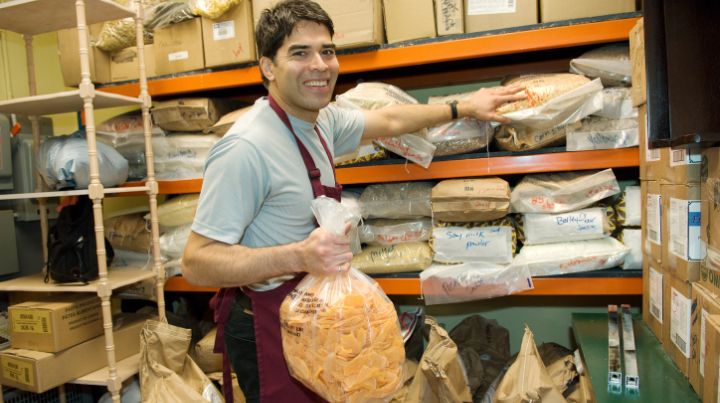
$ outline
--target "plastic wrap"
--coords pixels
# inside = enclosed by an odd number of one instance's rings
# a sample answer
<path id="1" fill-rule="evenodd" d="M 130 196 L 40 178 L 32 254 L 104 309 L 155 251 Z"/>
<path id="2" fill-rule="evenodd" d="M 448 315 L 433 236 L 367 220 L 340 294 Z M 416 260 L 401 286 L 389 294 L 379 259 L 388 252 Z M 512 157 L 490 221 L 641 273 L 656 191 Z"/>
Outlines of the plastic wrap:
<path id="1" fill-rule="evenodd" d="M 111 53 L 117 52 L 123 49 L 137 45 L 136 36 L 136 26 L 134 18 L 128 17 L 123 19 L 105 22 L 102 27 L 95 45 L 98 48 L 106 52 Z M 143 40 L 145 44 L 149 44 L 153 43 L 153 32 L 144 27 L 143 32 Z M 131 3 L 130 5 L 124 4 L 131 7 L 134 2 L 124 0 L 119 3 Z"/>
<path id="2" fill-rule="evenodd" d="M 626 186 L 623 192 L 617 201 L 614 207 L 619 224 L 623 226 L 640 226 L 641 224 L 642 205 L 641 194 L 641 190 L 639 186 Z"/>
<path id="3" fill-rule="evenodd" d="M 367 220 L 359 228 L 360 242 L 370 245 L 388 246 L 408 242 L 420 242 L 429 240 L 432 229 L 431 218 L 419 218 L 410 220 L 395 220 L 383 219 Z"/>
<path id="4" fill-rule="evenodd" d="M 634 106 L 630 93 L 630 89 L 626 87 L 611 87 L 603 89 L 603 107 L 592 115 L 615 119 L 632 118 L 636 118 L 638 115 L 638 108 Z"/>
<path id="5" fill-rule="evenodd" d="M 70 136 L 58 136 L 49 138 L 41 144 L 38 158 L 36 162 L 37 168 L 45 183 L 52 189 L 76 188 L 81 189 L 87 188 L 90 182 L 89 173 L 88 148 L 84 133 L 78 132 Z M 114 187 L 125 182 L 128 176 L 128 161 L 113 148 L 101 142 L 96 142 L 97 156 L 101 182 L 104 187 Z"/>
<path id="6" fill-rule="evenodd" d="M 405 355 L 398 317 L 394 306 L 375 281 L 351 266 L 347 272 L 332 273 L 326 276 L 307 275 L 285 299 L 280 308 L 281 331 L 283 350 L 290 374 L 307 387 L 329 402 L 352 402 L 389 401 L 397 390 L 402 386 Z M 356 219 L 336 201 L 325 197 L 320 197 L 312 202 L 314 215 L 322 228 L 337 234 L 341 233 L 346 222 Z"/>
<path id="7" fill-rule="evenodd" d="M 491 263 L 476 262 L 457 265 L 434 265 L 420 273 L 422 295 L 426 305 L 453 303 L 485 299 L 509 295 L 534 288 L 529 270 L 526 266 L 503 266 Z"/>
<path id="8" fill-rule="evenodd" d="M 212 135 L 182 134 L 174 134 L 161 137 L 153 138 L 154 163 L 156 179 L 186 179 L 201 178 L 203 173 L 205 162 L 210 149 L 220 139 Z"/>
<path id="9" fill-rule="evenodd" d="M 631 83 L 632 69 L 629 54 L 629 44 L 616 44 L 608 45 L 586 52 L 578 58 L 570 60 L 570 71 L 574 73 L 581 74 L 593 78 L 600 78 L 604 86 L 629 86 Z"/>
<path id="10" fill-rule="evenodd" d="M 387 246 L 368 246 L 364 248 L 362 252 L 354 256 L 352 262 L 353 267 L 367 274 L 406 272 L 419 271 L 423 270 L 431 265 L 433 258 L 432 250 L 426 242 L 408 242 Z"/>
<path id="11" fill-rule="evenodd" d="M 624 270 L 641 270 L 643 263 L 642 240 L 641 229 L 637 228 L 624 228 L 619 235 L 619 240 L 630 249 L 621 265 Z"/>
<path id="12" fill-rule="evenodd" d="M 186 245 L 191 231 L 191 224 L 175 227 L 161 235 L 159 241 L 160 249 L 162 256 L 168 260 L 178 259 L 182 257 Z"/>
<path id="13" fill-rule="evenodd" d="M 150 0 L 146 6 L 144 16 L 145 20 L 144 24 L 147 29 L 154 30 L 160 29 L 172 24 L 188 20 L 196 17 L 192 10 L 187 0 Z"/>
<path id="14" fill-rule="evenodd" d="M 608 235 L 615 233 L 618 226 L 617 217 L 614 207 L 603 200 L 592 205 L 591 208 L 600 208 L 605 215 L 603 219 L 603 226 Z M 519 243 L 525 243 L 525 228 L 524 224 L 526 216 L 534 213 L 528 214 L 514 214 L 512 221 L 518 236 L 517 236 Z M 544 215 L 551 216 L 554 214 L 546 213 L 536 213 L 539 215 Z M 576 240 L 578 239 L 569 239 L 566 241 Z M 576 210 L 575 212 L 583 211 L 581 210 Z M 575 213 L 571 212 L 570 214 Z"/>
<path id="15" fill-rule="evenodd" d="M 608 208 L 600 207 L 593 207 L 566 213 L 552 214 L 525 214 L 523 218 L 524 234 L 524 244 L 529 245 L 603 238 L 610 235 L 612 228 L 606 212 Z"/>
<path id="16" fill-rule="evenodd" d="M 147 170 L 146 166 L 144 134 L 142 115 L 137 112 L 130 112 L 112 118 L 105 121 L 96 127 L 96 139 L 115 148 L 128 162 L 128 179 L 133 179 L 138 180 L 146 177 Z M 154 137 L 164 136 L 164 132 L 158 126 L 151 126 L 151 135 Z"/>
<path id="17" fill-rule="evenodd" d="M 581 127 L 581 122 L 576 122 L 566 125 L 562 125 L 547 129 L 535 129 L 523 127 L 515 127 L 507 125 L 500 125 L 495 136 L 495 142 L 498 148 L 509 151 L 525 151 L 560 145 L 564 144 L 569 130 Z"/>
<path id="18" fill-rule="evenodd" d="M 191 0 L 190 5 L 193 12 L 198 15 L 212 19 L 216 19 L 223 15 L 223 14 L 239 4 L 243 1 L 250 1 L 248 0 Z"/>
<path id="19" fill-rule="evenodd" d="M 587 207 L 600 200 L 620 193 L 620 187 L 611 168 L 600 171 L 569 172 L 527 175 L 516 185 L 511 194 L 511 206 L 514 213 L 561 213 L 573 211 Z"/>
<path id="20" fill-rule="evenodd" d="M 164 227 L 174 227 L 183 225 L 192 224 L 198 204 L 199 194 L 188 194 L 172 198 L 159 205 L 158 210 L 158 216 L 159 224 Z M 148 220 L 150 219 L 149 214 L 144 218 Z"/>
<path id="21" fill-rule="evenodd" d="M 460 118 L 429 129 L 427 138 L 436 148 L 434 155 L 441 156 L 454 155 L 464 153 L 468 153 L 479 150 L 486 147 L 491 139 L 494 131 L 490 123 L 470 118 Z"/>
<path id="22" fill-rule="evenodd" d="M 505 217 L 495 220 L 479 222 L 450 222 L 435 220 L 433 222 L 433 226 L 438 228 L 455 226 L 468 229 L 480 227 L 496 227 L 500 226 L 507 227 L 511 227 L 511 238 L 512 236 L 511 244 L 513 257 L 517 251 L 518 232 L 516 222 L 509 216 L 505 216 Z M 431 235 L 430 244 L 431 248 L 433 248 L 433 239 Z"/>
<path id="23" fill-rule="evenodd" d="M 503 264 L 508 264 L 512 261 L 514 248 L 512 233 L 514 229 L 510 226 L 489 226 L 479 227 L 445 226 L 433 228 L 431 245 L 434 252 L 434 261 L 444 263 L 485 262 Z"/>
<path id="24" fill-rule="evenodd" d="M 402 219 L 424 217 L 430 217 L 432 214 L 430 201 L 430 197 L 433 184 L 428 182 L 405 182 L 401 183 L 375 184 L 367 186 L 360 196 L 360 202 L 363 218 L 379 218 Z"/>
<path id="25" fill-rule="evenodd" d="M 528 266 L 531 276 L 550 276 L 598 270 L 620 266 L 629 251 L 627 247 L 614 238 L 607 237 L 601 239 L 554 243 L 539 245 L 529 245 L 523 246 L 511 265 L 517 267 Z"/>
<path id="26" fill-rule="evenodd" d="M 567 132 L 566 149 L 572 151 L 603 149 L 615 149 L 639 146 L 639 135 L 637 118 L 614 119 L 595 116 L 591 116 L 582 120 L 580 128 L 572 129 Z"/>
<path id="27" fill-rule="evenodd" d="M 374 142 L 384 148 L 398 155 L 427 169 L 431 163 L 436 149 L 436 146 L 423 138 L 413 134 L 405 134 L 395 137 L 385 137 L 375 138 Z"/>

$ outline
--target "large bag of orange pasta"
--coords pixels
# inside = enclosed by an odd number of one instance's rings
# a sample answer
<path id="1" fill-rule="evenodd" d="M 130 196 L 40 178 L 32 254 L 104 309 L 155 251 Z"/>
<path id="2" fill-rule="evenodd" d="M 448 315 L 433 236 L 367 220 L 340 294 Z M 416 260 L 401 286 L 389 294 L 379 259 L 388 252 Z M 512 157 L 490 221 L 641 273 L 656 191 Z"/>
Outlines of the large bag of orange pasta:
<path id="1" fill-rule="evenodd" d="M 291 375 L 328 402 L 387 402 L 403 384 L 404 347 L 397 314 L 392 303 L 375 281 L 358 270 L 351 267 L 349 271 L 330 274 L 325 276 L 307 275 L 285 299 L 280 308 L 281 331 L 284 354 Z M 312 202 L 313 211 L 320 226 L 335 233 L 342 233 L 345 223 L 360 219 L 333 199 L 322 196 Z"/>

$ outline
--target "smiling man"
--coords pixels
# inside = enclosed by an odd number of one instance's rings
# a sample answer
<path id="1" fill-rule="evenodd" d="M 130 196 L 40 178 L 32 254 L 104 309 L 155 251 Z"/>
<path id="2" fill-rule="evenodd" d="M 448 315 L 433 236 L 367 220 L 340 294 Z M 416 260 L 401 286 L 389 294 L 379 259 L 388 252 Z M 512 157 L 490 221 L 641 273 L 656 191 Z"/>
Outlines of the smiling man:
<path id="1" fill-rule="evenodd" d="M 333 157 L 353 151 L 363 138 L 399 135 L 439 124 L 460 117 L 506 121 L 494 111 L 504 103 L 522 99 L 517 87 L 479 90 L 465 102 L 449 105 L 405 105 L 370 111 L 348 110 L 329 105 L 340 69 L 332 40 L 334 29 L 331 19 L 317 3 L 306 0 L 285 0 L 262 12 L 256 31 L 260 71 L 269 95 L 257 100 L 254 106 L 238 120 L 209 153 L 198 208 L 183 258 L 183 274 L 189 282 L 199 285 L 225 288 L 214 302 L 219 341 L 226 350 L 248 402 L 313 402 L 321 399 L 290 377 L 283 355 L 280 334 L 279 307 L 284 298 L 307 273 L 320 275 L 348 270 L 352 255 L 347 237 L 335 235 L 316 227 L 310 208 L 311 200 L 321 195 L 339 199 L 341 187 L 335 180 Z"/>

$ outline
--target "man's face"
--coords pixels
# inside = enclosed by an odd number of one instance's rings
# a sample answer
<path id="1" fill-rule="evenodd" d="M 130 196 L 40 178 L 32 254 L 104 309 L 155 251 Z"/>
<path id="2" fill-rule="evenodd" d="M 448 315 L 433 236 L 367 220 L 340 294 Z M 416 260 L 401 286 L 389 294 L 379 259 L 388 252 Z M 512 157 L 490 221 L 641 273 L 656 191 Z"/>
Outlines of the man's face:
<path id="1" fill-rule="evenodd" d="M 270 81 L 270 92 L 287 112 L 305 120 L 314 121 L 319 110 L 324 107 L 330 102 L 338 75 L 339 67 L 335 52 L 335 48 L 328 30 L 324 25 L 309 21 L 302 21 L 296 25 L 291 34 L 278 50 L 274 61 L 265 60 L 265 64 L 271 64 L 271 71 L 267 72 L 267 65 L 264 69 L 265 75 Z"/>

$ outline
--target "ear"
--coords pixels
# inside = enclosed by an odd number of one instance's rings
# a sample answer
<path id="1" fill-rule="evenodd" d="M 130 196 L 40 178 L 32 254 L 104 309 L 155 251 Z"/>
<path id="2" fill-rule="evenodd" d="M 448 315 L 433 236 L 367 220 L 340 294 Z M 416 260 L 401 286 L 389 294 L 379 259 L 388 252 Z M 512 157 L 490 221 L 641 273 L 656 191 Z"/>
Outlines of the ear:
<path id="1" fill-rule="evenodd" d="M 274 79 L 273 68 L 273 63 L 271 59 L 264 56 L 260 58 L 259 63 L 259 69 L 260 67 L 262 73 L 269 81 L 273 81 Z"/>

